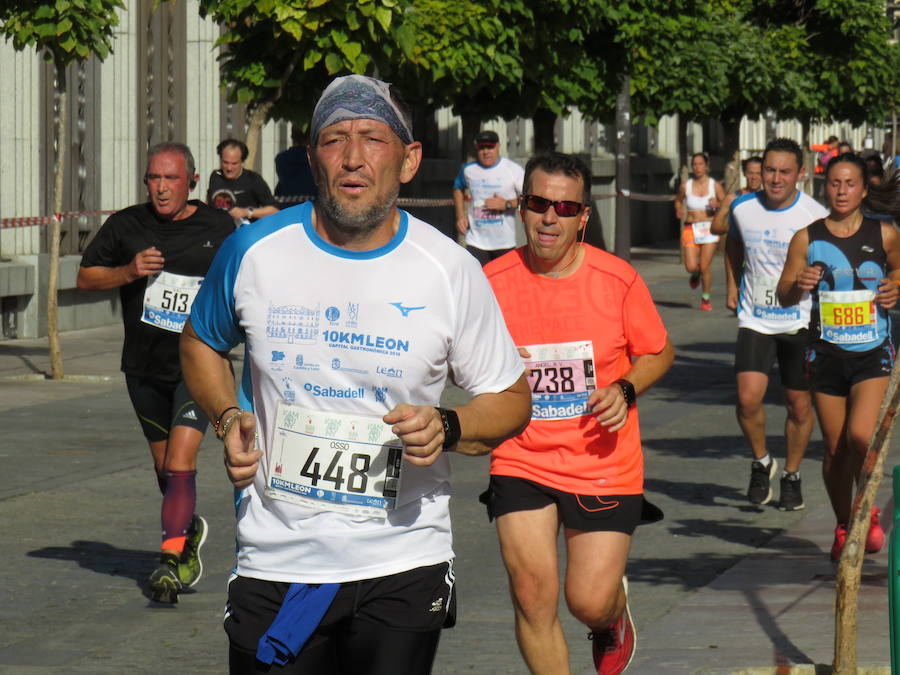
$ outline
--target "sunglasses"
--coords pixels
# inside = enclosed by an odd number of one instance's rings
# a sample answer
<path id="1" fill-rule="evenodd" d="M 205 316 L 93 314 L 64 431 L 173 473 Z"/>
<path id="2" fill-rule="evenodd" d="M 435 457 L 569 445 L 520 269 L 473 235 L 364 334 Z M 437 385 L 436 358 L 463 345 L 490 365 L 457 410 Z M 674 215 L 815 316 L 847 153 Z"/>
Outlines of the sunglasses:
<path id="1" fill-rule="evenodd" d="M 552 205 L 556 214 L 561 217 L 572 217 L 578 215 L 585 206 L 579 202 L 563 200 L 559 201 L 554 201 L 535 195 L 523 195 L 522 199 L 525 208 L 536 213 L 541 214 L 545 213 Z"/>

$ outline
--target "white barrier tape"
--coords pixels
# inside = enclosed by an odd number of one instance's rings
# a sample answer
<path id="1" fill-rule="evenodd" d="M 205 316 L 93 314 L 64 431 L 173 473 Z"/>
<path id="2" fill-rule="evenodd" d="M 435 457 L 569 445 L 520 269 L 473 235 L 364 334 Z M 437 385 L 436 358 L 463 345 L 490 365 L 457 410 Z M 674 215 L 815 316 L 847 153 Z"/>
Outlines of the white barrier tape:
<path id="1" fill-rule="evenodd" d="M 0 219 L 0 229 L 40 225 L 48 225 L 52 223 L 54 219 L 53 215 L 49 216 L 13 217 Z M 69 212 L 58 214 L 60 220 L 83 217 L 91 217 L 111 215 L 117 210 L 102 210 L 100 211 Z"/>
<path id="2" fill-rule="evenodd" d="M 591 200 L 601 200 L 614 198 L 620 195 L 636 201 L 659 202 L 669 202 L 674 201 L 676 195 L 654 195 L 623 190 L 616 193 L 595 195 L 591 195 Z M 52 224 L 54 216 L 32 216 L 30 217 L 13 217 L 0 219 L 0 229 Z M 453 206 L 453 201 L 449 199 L 425 198 L 400 198 L 397 202 L 398 206 L 405 207 L 446 207 Z M 59 214 L 60 220 L 84 217 L 108 216 L 116 212 L 116 210 L 101 210 L 97 211 L 69 212 Z M 300 196 L 280 196 L 275 198 L 276 202 L 287 204 L 310 200 L 312 196 L 302 195 Z"/>
<path id="3" fill-rule="evenodd" d="M 630 190 L 623 190 L 616 193 L 591 195 L 591 200 L 599 200 L 615 198 L 620 195 L 636 201 L 659 202 L 669 202 L 674 201 L 676 195 L 655 195 L 644 193 L 631 192 Z M 398 198 L 397 205 L 403 207 L 440 207 L 453 206 L 453 201 L 449 199 L 427 198 Z M 311 196 L 303 195 L 301 196 L 280 196 L 275 198 L 276 202 L 291 204 L 311 200 Z"/>

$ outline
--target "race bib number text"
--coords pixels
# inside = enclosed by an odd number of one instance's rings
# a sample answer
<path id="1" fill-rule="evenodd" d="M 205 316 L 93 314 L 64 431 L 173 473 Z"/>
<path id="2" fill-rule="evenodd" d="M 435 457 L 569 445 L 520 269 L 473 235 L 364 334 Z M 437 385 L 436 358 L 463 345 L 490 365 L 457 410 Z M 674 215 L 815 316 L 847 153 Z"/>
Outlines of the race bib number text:
<path id="1" fill-rule="evenodd" d="M 554 344 L 532 345 L 524 347 L 531 355 L 526 362 L 526 374 L 532 393 L 532 417 L 538 419 L 565 419 L 584 415 L 589 413 L 587 402 L 588 396 L 596 387 L 592 347 L 591 341 Z"/>
<path id="2" fill-rule="evenodd" d="M 820 333 L 823 340 L 836 344 L 856 344 L 878 340 L 877 313 L 874 300 L 875 292 L 866 289 L 858 291 L 820 291 L 819 296 L 820 320 Z"/>
<path id="3" fill-rule="evenodd" d="M 165 330 L 180 333 L 190 314 L 191 307 L 204 278 L 172 274 L 164 271 L 148 278 L 144 299 L 141 321 Z"/>
<path id="4" fill-rule="evenodd" d="M 319 509 L 376 517 L 385 517 L 396 505 L 402 466 L 402 443 L 391 433 L 390 428 L 378 416 L 361 416 L 313 411 L 280 402 L 277 409 L 275 435 L 268 467 L 266 494 L 270 497 Z"/>
<path id="5" fill-rule="evenodd" d="M 761 276 L 753 279 L 752 313 L 755 318 L 776 321 L 795 321 L 801 318 L 799 306 L 782 307 L 778 301 L 776 287 L 777 289 L 778 277 Z"/>

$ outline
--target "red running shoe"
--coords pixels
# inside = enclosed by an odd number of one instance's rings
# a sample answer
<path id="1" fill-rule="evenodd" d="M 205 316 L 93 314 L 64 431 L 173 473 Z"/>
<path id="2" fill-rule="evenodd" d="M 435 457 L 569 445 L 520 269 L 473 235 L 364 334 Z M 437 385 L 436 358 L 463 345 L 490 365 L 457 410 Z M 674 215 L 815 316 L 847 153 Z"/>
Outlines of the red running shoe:
<path id="1" fill-rule="evenodd" d="M 589 633 L 588 637 L 593 641 L 593 659 L 598 675 L 618 675 L 625 671 L 633 658 L 636 648 L 636 634 L 627 600 L 627 579 L 623 577 L 623 585 L 626 595 L 626 605 L 621 615 L 613 624 L 603 631 Z"/>
<path id="2" fill-rule="evenodd" d="M 711 300 L 706 298 L 701 298 L 700 306 L 700 310 L 705 311 L 712 311 Z"/>
<path id="3" fill-rule="evenodd" d="M 847 529 L 845 524 L 838 524 L 835 529 L 834 540 L 831 550 L 831 557 L 832 561 L 837 562 L 839 561 L 846 542 L 847 534 Z"/>
<path id="4" fill-rule="evenodd" d="M 883 548 L 885 540 L 885 535 L 879 520 L 880 510 L 873 505 L 871 513 L 871 520 L 865 543 L 865 549 L 866 553 L 877 553 Z"/>

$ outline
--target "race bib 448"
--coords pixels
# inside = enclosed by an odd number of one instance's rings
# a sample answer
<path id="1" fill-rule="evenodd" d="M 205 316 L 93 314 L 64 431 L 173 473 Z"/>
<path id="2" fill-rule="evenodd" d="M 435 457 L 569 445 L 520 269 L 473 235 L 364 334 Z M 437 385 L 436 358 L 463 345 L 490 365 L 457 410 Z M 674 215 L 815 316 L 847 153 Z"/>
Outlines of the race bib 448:
<path id="1" fill-rule="evenodd" d="M 271 498 L 295 503 L 319 509 L 372 517 L 384 517 L 395 507 L 400 484 L 403 446 L 379 416 L 341 414 L 311 410 L 279 402 L 276 414 L 276 427 L 269 459 L 265 493 Z"/>

